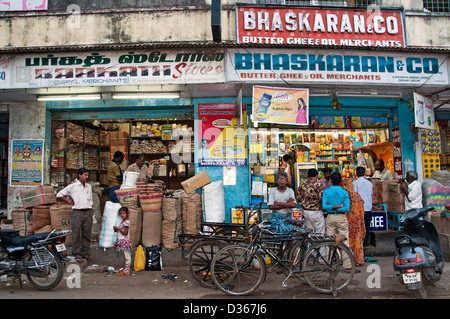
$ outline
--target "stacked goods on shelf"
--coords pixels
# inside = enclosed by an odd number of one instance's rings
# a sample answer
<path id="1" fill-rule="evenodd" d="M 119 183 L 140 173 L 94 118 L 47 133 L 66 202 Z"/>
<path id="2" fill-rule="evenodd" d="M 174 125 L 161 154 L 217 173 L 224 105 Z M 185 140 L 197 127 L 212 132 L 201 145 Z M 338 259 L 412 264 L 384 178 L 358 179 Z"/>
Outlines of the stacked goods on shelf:
<path id="1" fill-rule="evenodd" d="M 84 143 L 91 145 L 94 145 L 99 146 L 99 133 L 97 130 L 88 128 L 85 128 L 84 133 Z"/>
<path id="2" fill-rule="evenodd" d="M 66 168 L 69 169 L 78 169 L 84 167 L 83 154 L 83 147 L 82 145 L 74 144 L 68 144 Z"/>
<path id="3" fill-rule="evenodd" d="M 154 154 L 167 153 L 167 147 L 161 140 L 149 139 L 132 139 L 131 141 L 130 150 L 130 154 Z"/>
<path id="4" fill-rule="evenodd" d="M 64 137 L 68 138 L 69 141 L 77 143 L 83 143 L 83 127 L 79 125 L 69 122 L 67 122 L 67 127 L 66 136 Z"/>
<path id="5" fill-rule="evenodd" d="M 112 160 L 115 152 L 120 151 L 125 154 L 125 156 L 124 160 L 128 160 L 128 133 L 126 132 L 120 131 L 116 131 L 114 132 L 110 132 L 109 134 L 110 150 L 110 160 Z"/>
<path id="6" fill-rule="evenodd" d="M 97 154 L 97 150 L 95 149 L 86 149 L 84 152 L 84 167 L 88 169 L 89 170 L 98 170 L 99 168 L 99 157 Z"/>

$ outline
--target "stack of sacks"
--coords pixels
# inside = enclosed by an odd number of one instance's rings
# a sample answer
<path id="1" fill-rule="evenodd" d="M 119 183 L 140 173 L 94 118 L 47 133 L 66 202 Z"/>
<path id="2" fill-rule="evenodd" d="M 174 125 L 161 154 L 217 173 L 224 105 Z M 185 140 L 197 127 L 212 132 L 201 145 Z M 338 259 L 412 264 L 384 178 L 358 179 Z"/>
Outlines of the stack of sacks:
<path id="1" fill-rule="evenodd" d="M 164 197 L 162 203 L 163 220 L 162 223 L 162 239 L 163 245 L 166 249 L 170 250 L 179 247 L 179 239 L 178 235 L 182 232 L 181 201 L 181 197 Z"/>

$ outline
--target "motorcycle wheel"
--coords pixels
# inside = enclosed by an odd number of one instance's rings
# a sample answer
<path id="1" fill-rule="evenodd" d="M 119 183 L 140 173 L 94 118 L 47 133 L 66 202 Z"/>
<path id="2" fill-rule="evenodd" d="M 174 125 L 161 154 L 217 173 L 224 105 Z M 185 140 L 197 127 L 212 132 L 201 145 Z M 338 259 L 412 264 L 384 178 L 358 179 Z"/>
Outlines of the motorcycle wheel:
<path id="1" fill-rule="evenodd" d="M 57 257 L 53 259 L 51 264 L 42 267 L 34 270 L 30 270 L 27 274 L 27 277 L 32 286 L 39 290 L 44 291 L 49 290 L 55 287 L 59 284 L 63 277 L 64 273 L 64 266 L 61 260 Z M 31 260 L 31 256 L 27 259 Z"/>

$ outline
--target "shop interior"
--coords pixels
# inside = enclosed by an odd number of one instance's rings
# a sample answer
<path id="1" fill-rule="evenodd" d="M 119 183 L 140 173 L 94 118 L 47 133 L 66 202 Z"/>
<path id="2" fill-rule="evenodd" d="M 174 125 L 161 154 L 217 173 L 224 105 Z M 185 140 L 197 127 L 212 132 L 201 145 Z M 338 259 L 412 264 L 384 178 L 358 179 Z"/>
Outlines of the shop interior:
<path id="1" fill-rule="evenodd" d="M 139 155 L 144 155 L 145 165 L 147 165 L 152 173 L 152 179 L 146 182 L 151 183 L 155 181 L 163 182 L 166 188 L 177 189 L 181 188 L 181 182 L 194 175 L 194 160 L 193 120 L 170 118 L 165 119 L 103 120 L 52 121 L 51 162 L 51 183 L 60 190 L 77 178 L 77 169 L 84 167 L 90 171 L 90 180 L 101 185 L 107 185 L 107 167 L 112 160 L 115 152 L 120 151 L 125 154 L 125 158 L 121 165 L 122 171 L 125 172 L 129 165 L 134 163 Z M 177 158 L 183 158 L 182 163 L 177 162 Z M 173 152 L 177 156 L 170 156 Z M 188 154 L 186 158 L 186 150 Z"/>

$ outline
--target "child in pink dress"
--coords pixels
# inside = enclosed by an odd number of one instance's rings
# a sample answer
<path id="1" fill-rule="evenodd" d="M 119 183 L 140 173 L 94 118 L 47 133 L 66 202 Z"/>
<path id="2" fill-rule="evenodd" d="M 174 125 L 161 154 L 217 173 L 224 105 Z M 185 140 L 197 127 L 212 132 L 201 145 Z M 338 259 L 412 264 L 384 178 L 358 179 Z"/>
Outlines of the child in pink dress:
<path id="1" fill-rule="evenodd" d="M 132 245 L 130 241 L 129 231 L 130 225 L 128 207 L 123 207 L 119 209 L 119 214 L 122 219 L 121 225 L 112 227 L 117 233 L 117 238 L 115 242 L 114 248 L 118 251 L 124 251 L 124 256 L 125 264 L 123 270 L 121 270 L 116 274 L 119 276 L 129 276 L 130 274 L 131 255 Z"/>

